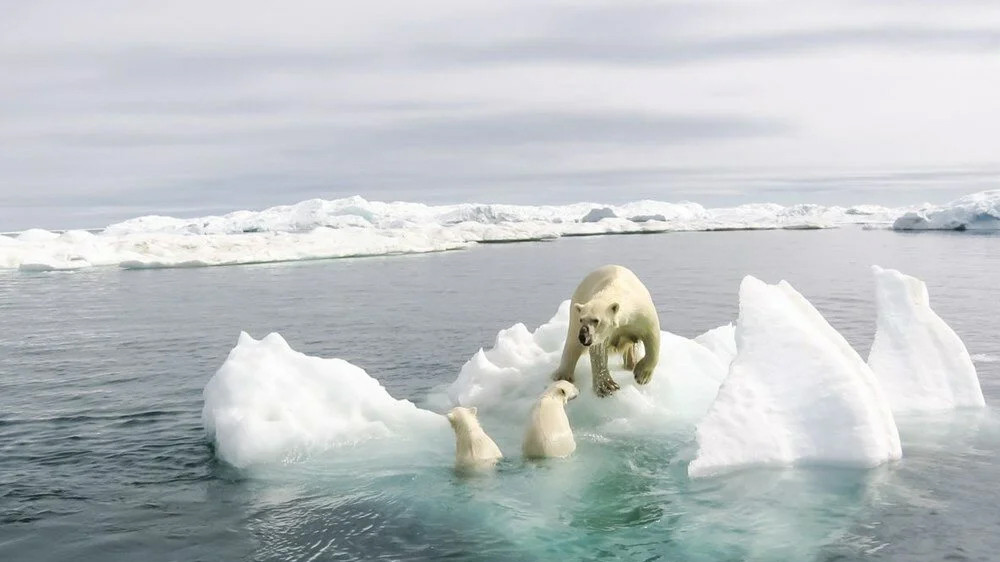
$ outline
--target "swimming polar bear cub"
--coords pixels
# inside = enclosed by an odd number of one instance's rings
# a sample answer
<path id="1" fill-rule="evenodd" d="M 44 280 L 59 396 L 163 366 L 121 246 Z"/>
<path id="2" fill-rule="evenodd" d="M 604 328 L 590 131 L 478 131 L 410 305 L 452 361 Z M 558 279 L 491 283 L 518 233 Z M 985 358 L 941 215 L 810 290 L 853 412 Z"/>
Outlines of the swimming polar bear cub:
<path id="1" fill-rule="evenodd" d="M 660 342 L 660 330 L 658 316 L 649 291 L 632 271 L 622 266 L 608 265 L 597 269 L 586 276 L 573 294 L 568 331 L 560 364 L 553 376 L 556 380 L 574 381 L 574 371 L 579 358 L 585 350 L 589 349 L 593 375 L 592 384 L 594 393 L 601 397 L 607 396 L 621 388 L 609 374 L 607 357 L 610 349 L 622 353 L 625 369 L 632 369 L 637 384 L 648 384 L 658 361 Z M 643 343 L 644 357 L 637 361 L 637 342 Z"/>
<path id="2" fill-rule="evenodd" d="M 564 407 L 567 402 L 578 396 L 579 392 L 575 385 L 566 381 L 557 381 L 549 385 L 533 407 L 524 439 L 522 452 L 525 458 L 567 457 L 575 451 L 576 445 L 572 430 Z"/>
<path id="3" fill-rule="evenodd" d="M 449 411 L 446 415 L 456 435 L 456 452 L 455 469 L 460 472 L 474 471 L 492 468 L 503 456 L 499 448 L 495 443 L 484 431 L 477 418 L 477 408 L 456 407 Z"/>

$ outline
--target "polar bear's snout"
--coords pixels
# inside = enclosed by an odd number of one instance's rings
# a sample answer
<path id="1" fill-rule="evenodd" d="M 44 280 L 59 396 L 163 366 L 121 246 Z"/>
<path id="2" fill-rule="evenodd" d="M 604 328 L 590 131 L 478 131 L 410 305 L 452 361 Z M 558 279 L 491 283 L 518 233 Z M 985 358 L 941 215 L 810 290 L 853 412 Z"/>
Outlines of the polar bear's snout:
<path id="1" fill-rule="evenodd" d="M 579 340 L 582 345 L 586 346 L 590 346 L 593 342 L 593 327 L 589 325 L 585 325 L 581 327 L 579 334 Z"/>

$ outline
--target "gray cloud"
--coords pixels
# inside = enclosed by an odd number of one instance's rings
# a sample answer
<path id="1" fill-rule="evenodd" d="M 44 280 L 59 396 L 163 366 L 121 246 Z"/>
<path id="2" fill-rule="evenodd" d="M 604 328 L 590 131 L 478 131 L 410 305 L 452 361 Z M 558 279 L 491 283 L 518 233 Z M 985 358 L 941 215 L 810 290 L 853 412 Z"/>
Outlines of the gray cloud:
<path id="1" fill-rule="evenodd" d="M 473 149 L 477 147 L 524 146 L 543 144 L 606 144 L 621 145 L 672 144 L 707 139 L 772 135 L 785 132 L 788 128 L 785 124 L 742 116 L 661 115 L 607 111 L 601 114 L 543 113 L 512 113 L 404 121 L 374 132 L 375 143 L 399 143 L 406 146 L 435 146 L 452 149 Z"/>
<path id="2" fill-rule="evenodd" d="M 298 141 L 323 151 L 363 146 L 366 150 L 378 147 L 385 151 L 410 148 L 461 150 L 487 149 L 539 145 L 628 144 L 632 146 L 670 144 L 702 140 L 782 134 L 789 130 L 789 125 L 771 120 L 729 115 L 708 116 L 688 115 L 664 115 L 606 111 L 601 114 L 536 112 L 459 115 L 450 114 L 431 118 L 398 117 L 385 124 L 337 125 L 302 121 L 276 126 L 257 126 L 251 121 L 231 131 L 215 131 L 209 123 L 204 129 L 188 129 L 182 126 L 170 127 L 172 131 L 143 131 L 117 132 L 113 130 L 57 133 L 39 133 L 37 138 L 61 145 L 95 147 L 151 147 L 169 145 L 198 145 L 266 142 L 275 145 L 294 146 Z"/>
<path id="3" fill-rule="evenodd" d="M 861 50 L 884 47 L 929 51 L 960 51 L 995 52 L 1000 48 L 1000 29 L 937 29 L 900 27 L 896 28 L 875 28 L 835 29 L 750 35 L 712 40 L 686 40 L 665 36 L 639 36 L 613 42 L 567 34 L 554 37 L 541 37 L 482 46 L 443 44 L 421 46 L 417 58 L 456 64 L 556 62 L 661 65 L 744 59 L 772 55 L 784 56 L 826 50 L 847 48 Z"/>
<path id="4" fill-rule="evenodd" d="M 17 3 L 0 18 L 0 66 L 6 70 L 0 89 L 0 230 L 32 226 L 27 217 L 53 217 L 45 225 L 60 226 L 59 213 L 89 227 L 138 212 L 211 212 L 291 202 L 306 197 L 360 194 L 373 199 L 546 202 L 615 197 L 688 198 L 715 204 L 740 201 L 746 191 L 792 199 L 795 194 L 854 197 L 862 188 L 895 189 L 909 184 L 979 186 L 998 148 L 993 133 L 997 104 L 978 93 L 997 90 L 990 77 L 1000 45 L 1000 19 L 986 3 L 936 6 L 895 1 L 873 11 L 866 2 L 817 3 L 835 16 L 827 20 L 793 4 L 684 2 L 627 2 L 585 7 L 546 3 L 436 6 L 434 13 L 384 15 L 360 5 L 339 11 L 348 21 L 361 10 L 360 29 L 326 28 L 310 6 L 281 11 L 281 26 L 253 16 L 251 5 L 212 6 L 195 22 L 187 21 L 194 3 L 160 4 L 155 16 L 139 3 L 97 3 L 86 7 Z M 903 54 L 903 64 L 862 69 L 829 66 L 843 55 Z M 971 171 L 933 180 L 907 170 L 890 178 L 863 169 L 908 166 Z M 816 175 L 792 173 L 820 163 L 830 172 Z M 935 10 L 946 10 L 949 17 L 936 21 Z M 961 108 L 941 117 L 939 107 Z"/>

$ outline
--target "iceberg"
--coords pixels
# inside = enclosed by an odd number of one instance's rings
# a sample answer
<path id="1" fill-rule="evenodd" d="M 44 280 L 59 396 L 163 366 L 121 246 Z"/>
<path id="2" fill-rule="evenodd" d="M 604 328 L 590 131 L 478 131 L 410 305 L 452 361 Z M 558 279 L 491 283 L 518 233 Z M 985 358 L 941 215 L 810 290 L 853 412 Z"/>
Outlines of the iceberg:
<path id="1" fill-rule="evenodd" d="M 631 371 L 624 370 L 620 356 L 609 358 L 612 375 L 621 386 L 620 390 L 606 398 L 596 398 L 591 389 L 590 361 L 585 353 L 576 369 L 576 383 L 581 393 L 566 410 L 576 431 L 619 432 L 670 430 L 693 422 L 704 414 L 713 400 L 726 373 L 726 364 L 707 348 L 691 340 L 662 331 L 660 361 L 649 384 L 642 386 L 636 385 Z M 534 402 L 551 381 L 550 377 L 558 365 L 568 326 L 570 300 L 565 300 L 551 319 L 532 332 L 520 323 L 499 332 L 493 348 L 479 351 L 464 364 L 456 380 L 445 389 L 448 406 L 478 407 L 480 415 L 504 420 L 503 424 L 521 429 Z"/>
<path id="2" fill-rule="evenodd" d="M 877 330 L 867 363 L 876 375 L 894 412 L 920 412 L 948 410 L 965 407 L 983 407 L 985 403 L 973 361 L 960 337 L 931 309 L 926 284 L 922 281 L 894 270 L 873 266 L 877 301 Z"/>
<path id="3" fill-rule="evenodd" d="M 60 233 L 36 229 L 10 235 L 0 235 L 0 269 L 61 270 L 103 266 L 148 268 L 213 266 L 428 252 L 461 249 L 474 244 L 547 240 L 560 237 L 688 231 L 822 228 L 842 225 L 888 223 L 900 213 L 891 209 L 869 206 L 852 208 L 799 205 L 752 204 L 711 210 L 690 202 L 672 203 L 646 200 L 617 205 L 582 203 L 540 206 L 488 204 L 427 205 L 418 203 L 369 201 L 357 196 L 333 200 L 316 199 L 256 211 L 242 210 L 223 215 L 187 219 L 154 215 L 135 218 L 109 226 L 97 232 L 75 231 Z"/>
<path id="4" fill-rule="evenodd" d="M 995 231 L 1000 230 L 1000 190 L 990 190 L 966 196 L 941 206 L 926 206 L 922 209 L 908 212 L 897 218 L 891 227 L 895 230 L 920 230 Z"/>
<path id="5" fill-rule="evenodd" d="M 735 330 L 736 352 L 728 374 L 706 416 L 696 425 L 696 456 L 688 465 L 688 475 L 694 478 L 713 475 L 746 466 L 761 465 L 823 464 L 871 467 L 902 456 L 898 431 L 891 411 L 870 368 L 819 312 L 786 281 L 772 286 L 748 275 L 740 285 L 740 312 Z"/>
<path id="6" fill-rule="evenodd" d="M 437 432 L 447 444 L 449 430 L 445 417 L 417 408 L 412 402 L 392 398 L 382 385 L 360 368 L 342 360 L 313 357 L 294 351 L 278 333 L 272 333 L 258 341 L 243 332 L 227 359 L 205 386 L 202 424 L 220 459 L 237 468 L 245 468 L 259 464 L 288 461 L 313 453 L 327 451 L 369 440 L 393 438 L 402 443 L 408 437 Z"/>

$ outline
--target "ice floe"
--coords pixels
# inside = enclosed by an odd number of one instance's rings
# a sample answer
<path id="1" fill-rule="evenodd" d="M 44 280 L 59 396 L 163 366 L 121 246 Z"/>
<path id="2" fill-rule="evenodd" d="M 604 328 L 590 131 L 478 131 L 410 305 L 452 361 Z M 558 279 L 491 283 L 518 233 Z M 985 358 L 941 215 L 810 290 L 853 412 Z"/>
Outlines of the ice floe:
<path id="1" fill-rule="evenodd" d="M 740 285 L 740 313 L 735 332 L 737 354 L 730 366 L 729 373 L 707 415 L 696 426 L 697 453 L 687 469 L 691 477 L 707 476 L 745 466 L 811 463 L 870 467 L 901 456 L 899 436 L 892 413 L 872 371 L 841 335 L 827 323 L 820 313 L 785 281 L 771 286 L 748 275 Z"/>
<path id="2" fill-rule="evenodd" d="M 718 327 L 696 337 L 694 341 L 704 346 L 710 350 L 728 367 L 737 353 L 735 338 L 735 326 L 731 323 Z"/>
<path id="3" fill-rule="evenodd" d="M 12 235 L 0 235 L 0 268 L 34 270 L 57 270 L 104 266 L 135 268 L 213 266 L 437 251 L 463 248 L 472 244 L 546 240 L 558 237 L 702 230 L 822 228 L 855 223 L 888 223 L 899 213 L 887 208 L 865 206 L 845 208 L 810 205 L 783 206 L 770 204 L 755 204 L 709 210 L 695 203 L 640 201 L 614 206 L 587 203 L 541 206 L 486 204 L 427 205 L 418 203 L 368 201 L 358 196 L 334 200 L 314 200 L 257 211 L 238 211 L 224 215 L 186 219 L 160 216 L 137 217 L 94 232 L 78 231 L 59 233 L 35 229 Z"/>
<path id="4" fill-rule="evenodd" d="M 261 263 L 443 251 L 467 247 L 471 242 L 453 232 L 440 228 L 423 228 L 378 230 L 352 227 L 337 229 L 322 227 L 306 232 L 269 232 L 239 235 L 212 234 L 192 236 L 158 233 L 140 233 L 121 235 L 92 234 L 85 231 L 70 231 L 42 241 L 35 240 L 0 246 L 0 268 L 18 268 L 24 270 L 67 270 L 98 266 L 117 266 L 130 269 L 141 268 L 192 267 Z M 488 240 L 492 234 L 483 231 L 479 237 Z"/>
<path id="5" fill-rule="evenodd" d="M 908 212 L 896 219 L 893 224 L 894 230 L 948 230 L 993 231 L 1000 230 L 1000 190 L 990 190 L 966 196 L 941 206 L 926 206 L 921 209 Z"/>
<path id="6" fill-rule="evenodd" d="M 940 411 L 963 407 L 983 407 L 985 403 L 973 361 L 960 337 L 931 308 L 926 284 L 922 281 L 894 270 L 873 266 L 877 301 L 877 330 L 867 363 L 877 376 L 885 394 L 895 412 Z"/>
<path id="7" fill-rule="evenodd" d="M 433 430 L 447 437 L 447 420 L 442 416 L 416 407 L 412 402 L 392 398 L 382 385 L 360 368 L 340 359 L 326 359 L 308 356 L 293 350 L 279 334 L 272 333 L 259 341 L 242 332 L 237 344 L 204 389 L 203 425 L 220 458 L 235 467 L 244 468 L 255 464 L 285 461 L 372 439 L 419 435 Z"/>
<path id="8" fill-rule="evenodd" d="M 660 361 L 650 384 L 639 387 L 617 356 L 608 364 L 621 389 L 608 398 L 597 398 L 590 388 L 590 364 L 585 354 L 576 368 L 576 381 L 581 393 L 566 409 L 576 434 L 585 440 L 647 438 L 652 434 L 671 439 L 694 439 L 687 473 L 694 478 L 715 475 L 750 466 L 783 466 L 806 464 L 870 467 L 901 457 L 902 451 L 893 412 L 920 412 L 984 404 L 970 356 L 956 334 L 930 309 L 925 285 L 913 277 L 875 267 L 879 326 L 868 364 L 801 294 L 784 281 L 772 286 L 748 275 L 739 288 L 739 320 L 690 339 L 662 331 Z M 342 360 L 311 357 L 295 351 L 276 333 L 256 341 L 244 332 L 227 359 L 205 387 L 202 421 L 219 458 L 237 467 L 286 461 L 376 440 L 392 440 L 392 452 L 405 446 L 446 448 L 451 441 L 442 413 L 454 406 L 475 407 L 503 450 L 516 451 L 529 411 L 557 367 L 568 328 L 570 301 L 564 301 L 550 320 L 532 331 L 520 323 L 500 331 L 490 349 L 480 349 L 463 365 L 454 381 L 426 397 L 426 409 L 393 397 L 367 372 Z"/>
<path id="9" fill-rule="evenodd" d="M 609 358 L 611 373 L 622 388 L 608 398 L 597 398 L 592 391 L 589 357 L 585 354 L 578 363 L 575 381 L 582 393 L 566 408 L 574 427 L 602 431 L 655 431 L 657 427 L 670 431 L 672 422 L 690 422 L 702 416 L 711 403 L 726 372 L 726 364 L 707 348 L 689 339 L 662 331 L 660 360 L 651 382 L 644 386 L 636 385 L 631 371 L 624 370 L 620 357 Z M 563 302 L 552 319 L 532 332 L 522 323 L 500 331 L 492 348 L 478 351 L 462 368 L 456 380 L 446 388 L 451 405 L 476 406 L 481 414 L 516 424 L 522 424 L 536 399 L 551 381 L 551 376 L 558 366 L 569 322 L 569 300 Z"/>

